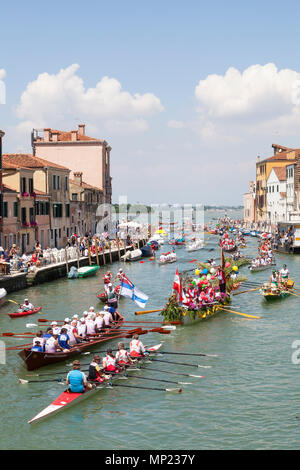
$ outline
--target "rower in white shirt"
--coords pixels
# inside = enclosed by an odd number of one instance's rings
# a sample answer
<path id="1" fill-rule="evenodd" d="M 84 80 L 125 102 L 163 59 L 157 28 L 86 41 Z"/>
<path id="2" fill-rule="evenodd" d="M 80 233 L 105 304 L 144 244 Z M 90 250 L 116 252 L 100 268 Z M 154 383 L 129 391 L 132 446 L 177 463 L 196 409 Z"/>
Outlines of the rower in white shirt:
<path id="1" fill-rule="evenodd" d="M 95 316 L 93 315 L 89 315 L 87 318 L 86 322 L 87 330 L 87 335 L 94 335 L 96 333 L 95 324 Z"/>
<path id="2" fill-rule="evenodd" d="M 22 305 L 20 305 L 20 310 L 18 311 L 25 312 L 29 311 L 34 310 L 34 305 L 30 303 L 28 299 L 26 297 L 24 300 L 24 304 Z"/>
<path id="3" fill-rule="evenodd" d="M 53 321 L 51 324 L 52 330 L 54 335 L 59 335 L 60 333 L 61 328 L 56 325 L 58 325 L 56 321 Z"/>
<path id="4" fill-rule="evenodd" d="M 103 312 L 104 314 L 104 318 L 103 316 L 105 328 L 110 328 L 112 323 L 113 323 L 113 319 L 111 313 L 109 311 L 109 306 L 105 304 Z"/>
<path id="5" fill-rule="evenodd" d="M 103 329 L 105 325 L 104 320 L 104 313 L 102 312 L 98 312 L 96 315 L 95 324 L 97 333 L 98 332 L 99 332 Z"/>
<path id="6" fill-rule="evenodd" d="M 87 329 L 86 322 L 84 318 L 81 318 L 80 321 L 80 323 L 78 327 L 78 335 L 82 338 L 84 339 L 87 338 Z"/>
<path id="7" fill-rule="evenodd" d="M 45 352 L 48 353 L 53 353 L 57 352 L 58 339 L 58 335 L 53 333 L 53 330 L 52 332 L 52 336 L 46 340 L 45 347 Z"/>
<path id="8" fill-rule="evenodd" d="M 130 343 L 130 355 L 132 358 L 137 357 L 143 357 L 145 354 L 145 348 L 143 344 L 139 339 L 139 337 L 136 333 L 135 335 L 134 333 L 132 341 Z"/>

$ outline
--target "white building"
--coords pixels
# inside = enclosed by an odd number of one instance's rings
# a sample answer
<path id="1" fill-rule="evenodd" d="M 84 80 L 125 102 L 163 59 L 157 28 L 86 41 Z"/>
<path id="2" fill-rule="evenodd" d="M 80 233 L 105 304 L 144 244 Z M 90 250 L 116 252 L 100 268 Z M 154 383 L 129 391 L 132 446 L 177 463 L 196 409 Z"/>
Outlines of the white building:
<path id="1" fill-rule="evenodd" d="M 291 164 L 286 167 L 286 205 L 287 211 L 288 217 L 287 215 L 287 220 L 290 220 L 289 214 L 293 212 L 295 209 L 295 195 L 294 182 L 295 164 Z"/>
<path id="2" fill-rule="evenodd" d="M 266 193 L 267 219 L 270 223 L 275 224 L 280 221 L 283 222 L 287 220 L 287 192 L 286 167 L 273 167 L 267 180 Z"/>

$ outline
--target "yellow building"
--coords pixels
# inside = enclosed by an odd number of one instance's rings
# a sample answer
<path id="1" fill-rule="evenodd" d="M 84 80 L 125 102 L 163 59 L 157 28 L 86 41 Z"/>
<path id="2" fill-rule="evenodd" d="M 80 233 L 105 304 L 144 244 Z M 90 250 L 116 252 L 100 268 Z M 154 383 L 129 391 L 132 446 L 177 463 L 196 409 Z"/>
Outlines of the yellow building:
<path id="1" fill-rule="evenodd" d="M 256 208 L 255 215 L 255 222 L 267 222 L 266 192 L 267 180 L 274 166 L 275 167 L 285 167 L 294 163 L 300 160 L 300 149 L 293 149 L 274 144 L 272 146 L 274 150 L 274 155 L 263 160 L 257 157 L 256 170 L 256 185 L 255 208 Z"/>

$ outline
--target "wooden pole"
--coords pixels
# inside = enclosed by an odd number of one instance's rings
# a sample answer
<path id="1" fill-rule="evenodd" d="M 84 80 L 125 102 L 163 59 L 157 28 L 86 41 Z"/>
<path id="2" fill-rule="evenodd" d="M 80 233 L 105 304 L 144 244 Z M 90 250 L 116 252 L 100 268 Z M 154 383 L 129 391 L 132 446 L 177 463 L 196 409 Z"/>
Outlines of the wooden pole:
<path id="1" fill-rule="evenodd" d="M 95 239 L 95 251 L 97 263 L 98 266 L 100 266 L 99 262 L 98 247 L 98 239 Z"/>
<path id="2" fill-rule="evenodd" d="M 119 239 L 117 236 L 117 242 L 118 252 L 118 256 L 120 262 L 121 257 L 120 250 L 120 246 Z"/>
<path id="3" fill-rule="evenodd" d="M 76 243 L 77 258 L 77 264 L 79 270 L 80 267 L 80 262 L 79 260 L 80 258 L 78 245 Z"/>
<path id="4" fill-rule="evenodd" d="M 67 248 L 65 248 L 65 254 L 66 264 L 66 268 L 67 274 L 69 272 L 68 259 Z"/>
<path id="5" fill-rule="evenodd" d="M 105 267 L 106 263 L 105 256 L 105 252 L 104 252 L 105 250 L 103 242 L 101 240 L 101 245 L 103 257 L 103 264 Z"/>
<path id="6" fill-rule="evenodd" d="M 109 240 L 108 244 L 109 242 L 109 252 L 110 260 L 110 264 L 112 264 L 112 260 L 111 245 L 111 241 Z"/>
<path id="7" fill-rule="evenodd" d="M 91 264 L 91 260 L 90 245 L 88 238 L 87 240 L 87 246 L 88 252 L 89 264 L 91 267 L 92 262 Z"/>

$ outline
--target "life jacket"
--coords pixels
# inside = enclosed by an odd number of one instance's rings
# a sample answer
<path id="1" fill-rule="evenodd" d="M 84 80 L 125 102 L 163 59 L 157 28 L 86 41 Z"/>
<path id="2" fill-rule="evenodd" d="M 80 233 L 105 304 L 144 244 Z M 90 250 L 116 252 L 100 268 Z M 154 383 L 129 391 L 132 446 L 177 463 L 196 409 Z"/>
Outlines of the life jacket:
<path id="1" fill-rule="evenodd" d="M 100 383 L 101 383 L 106 379 L 100 375 L 100 369 L 101 371 L 99 364 L 95 362 L 92 362 L 89 367 L 89 371 L 88 380 L 91 381 L 96 381 Z"/>
<path id="2" fill-rule="evenodd" d="M 116 358 L 108 355 L 106 356 L 105 356 L 104 360 L 106 364 L 105 370 L 109 372 L 117 372 L 116 363 Z"/>
<path id="3" fill-rule="evenodd" d="M 143 346 L 140 340 L 137 340 L 135 339 L 130 342 L 130 356 L 135 357 L 144 357 Z"/>

